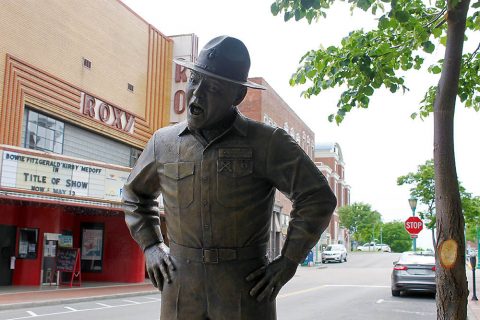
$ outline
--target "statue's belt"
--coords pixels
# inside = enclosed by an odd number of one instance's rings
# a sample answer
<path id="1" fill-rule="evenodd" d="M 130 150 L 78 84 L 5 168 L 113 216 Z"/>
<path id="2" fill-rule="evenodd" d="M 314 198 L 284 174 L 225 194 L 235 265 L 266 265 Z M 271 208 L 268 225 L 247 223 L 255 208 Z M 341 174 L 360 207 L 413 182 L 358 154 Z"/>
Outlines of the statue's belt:
<path id="1" fill-rule="evenodd" d="M 192 248 L 179 245 L 171 241 L 170 244 L 170 254 L 174 257 L 188 259 L 195 262 L 210 263 L 217 263 L 238 260 L 245 260 L 262 257 L 266 255 L 267 244 L 257 246 L 234 248 Z"/>

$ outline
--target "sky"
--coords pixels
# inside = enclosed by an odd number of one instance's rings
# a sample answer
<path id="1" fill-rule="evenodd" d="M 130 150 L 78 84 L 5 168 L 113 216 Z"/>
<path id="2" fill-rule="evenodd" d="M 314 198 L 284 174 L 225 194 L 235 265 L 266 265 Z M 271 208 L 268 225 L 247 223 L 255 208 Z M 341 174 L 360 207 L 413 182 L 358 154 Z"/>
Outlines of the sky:
<path id="1" fill-rule="evenodd" d="M 215 0 L 121 0 L 154 27 L 167 36 L 194 33 L 199 37 L 199 49 L 211 39 L 220 35 L 228 35 L 236 37 L 243 41 L 249 50 L 251 58 L 250 77 L 263 77 L 314 132 L 316 142 L 338 142 L 341 148 L 345 164 L 345 181 L 351 188 L 351 202 L 362 202 L 370 204 L 373 210 L 380 212 L 384 222 L 396 220 L 405 221 L 412 213 L 408 201 L 410 197 L 408 186 L 396 186 L 397 177 L 416 171 L 418 166 L 433 157 L 433 115 L 423 121 L 410 119 L 410 114 L 416 112 L 427 88 L 438 83 L 438 77 L 427 73 L 425 69 L 406 74 L 406 84 L 410 90 L 405 93 L 391 93 L 387 90 L 379 90 L 371 97 L 369 109 L 353 109 L 339 126 L 327 120 L 328 115 L 335 112 L 341 89 L 330 89 L 311 99 L 301 98 L 301 93 L 307 87 L 291 87 L 288 80 L 298 67 L 300 59 L 307 51 L 338 44 L 352 30 L 373 28 L 377 23 L 373 16 L 357 9 L 352 16 L 348 6 L 342 2 L 328 11 L 327 18 L 310 25 L 304 21 L 294 21 L 284 22 L 282 16 L 273 16 L 270 11 L 271 0 L 247 0 L 237 1 Z M 480 196 L 480 170 L 476 167 L 480 160 L 477 141 L 480 136 L 480 113 L 466 109 L 457 101 L 455 120 L 455 146 L 457 173 L 459 179 L 467 191 Z M 417 241 L 417 247 L 432 248 L 430 230 L 422 230 Z M 465 44 L 464 52 L 473 52 L 480 39 L 478 35 Z M 443 56 L 443 49 L 439 49 L 436 57 L 425 56 L 427 62 Z"/>

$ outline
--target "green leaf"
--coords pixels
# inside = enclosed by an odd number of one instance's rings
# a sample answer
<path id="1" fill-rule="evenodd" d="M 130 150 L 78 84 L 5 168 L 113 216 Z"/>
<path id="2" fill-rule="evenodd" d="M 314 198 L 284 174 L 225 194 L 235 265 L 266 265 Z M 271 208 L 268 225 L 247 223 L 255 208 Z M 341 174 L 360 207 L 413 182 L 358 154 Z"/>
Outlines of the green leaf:
<path id="1" fill-rule="evenodd" d="M 370 0 L 358 0 L 357 5 L 360 8 L 365 11 L 367 11 L 371 5 L 372 3 L 372 1 Z"/>
<path id="2" fill-rule="evenodd" d="M 295 19 L 295 21 L 299 21 L 301 19 L 305 16 L 303 11 L 299 9 L 296 9 L 294 13 Z"/>
<path id="3" fill-rule="evenodd" d="M 478 1 L 472 5 L 472 8 L 480 8 L 480 0 Z"/>
<path id="4" fill-rule="evenodd" d="M 368 86 L 364 88 L 364 91 L 365 95 L 369 96 L 373 95 L 374 91 L 374 89 L 370 86 Z"/>
<path id="5" fill-rule="evenodd" d="M 335 122 L 336 120 L 337 125 L 341 123 L 343 121 L 344 117 L 340 115 L 336 115 L 335 118 Z"/>
<path id="6" fill-rule="evenodd" d="M 442 33 L 442 29 L 441 28 L 437 28 L 433 30 L 432 33 L 436 39 L 437 38 L 440 37 Z"/>
<path id="7" fill-rule="evenodd" d="M 284 21 L 286 22 L 292 18 L 294 14 L 291 12 L 289 12 L 285 11 L 284 16 Z"/>
<path id="8" fill-rule="evenodd" d="M 363 96 L 359 99 L 362 104 L 363 104 L 362 107 L 367 108 L 370 100 L 367 96 Z"/>
<path id="9" fill-rule="evenodd" d="M 396 84 L 392 83 L 389 88 L 392 93 L 395 93 L 397 91 L 398 87 Z"/>
<path id="10" fill-rule="evenodd" d="M 382 83 L 382 81 L 378 78 L 374 78 L 374 80 L 371 85 L 372 85 L 373 88 L 377 89 L 381 87 Z"/>
<path id="11" fill-rule="evenodd" d="M 407 22 L 409 20 L 410 16 L 411 15 L 407 12 L 403 11 L 396 11 L 395 14 L 395 18 L 396 18 L 398 22 L 403 23 Z"/>
<path id="12" fill-rule="evenodd" d="M 275 1 L 271 6 L 271 12 L 275 17 L 279 12 L 280 10 L 278 5 Z"/>
<path id="13" fill-rule="evenodd" d="M 328 117 L 328 121 L 331 122 L 333 122 L 335 115 L 334 114 L 330 114 Z"/>
<path id="14" fill-rule="evenodd" d="M 387 17 L 383 16 L 379 19 L 378 28 L 381 29 L 386 29 L 390 27 L 390 21 Z"/>
<path id="15" fill-rule="evenodd" d="M 433 66 L 431 69 L 431 71 L 433 74 L 437 74 L 441 73 L 442 70 L 441 67 L 437 66 Z"/>
<path id="16" fill-rule="evenodd" d="M 301 0 L 301 4 L 305 9 L 309 9 L 313 7 L 315 1 L 313 0 Z"/>
<path id="17" fill-rule="evenodd" d="M 435 45 L 430 41 L 426 41 L 422 43 L 423 50 L 428 53 L 432 53 L 435 49 Z"/>

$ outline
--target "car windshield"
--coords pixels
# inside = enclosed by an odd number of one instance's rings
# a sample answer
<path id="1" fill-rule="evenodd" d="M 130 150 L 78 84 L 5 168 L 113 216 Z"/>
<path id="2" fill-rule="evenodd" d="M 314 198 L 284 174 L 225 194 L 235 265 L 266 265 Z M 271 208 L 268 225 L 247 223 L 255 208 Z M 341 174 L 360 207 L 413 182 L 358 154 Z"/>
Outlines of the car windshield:
<path id="1" fill-rule="evenodd" d="M 342 250 L 343 246 L 339 245 L 329 245 L 328 247 L 327 245 L 326 251 L 337 251 Z"/>
<path id="2" fill-rule="evenodd" d="M 405 252 L 407 253 L 403 253 L 398 262 L 400 264 L 435 264 L 435 257 L 433 253 L 427 252 L 419 252 L 415 253 L 411 252 Z"/>

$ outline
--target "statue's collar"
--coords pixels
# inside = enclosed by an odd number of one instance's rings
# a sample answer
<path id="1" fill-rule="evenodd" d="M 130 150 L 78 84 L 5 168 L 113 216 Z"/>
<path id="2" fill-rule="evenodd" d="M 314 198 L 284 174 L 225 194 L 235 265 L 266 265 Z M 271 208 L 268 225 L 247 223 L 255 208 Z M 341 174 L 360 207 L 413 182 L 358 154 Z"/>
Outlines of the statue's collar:
<path id="1" fill-rule="evenodd" d="M 237 110 L 237 113 L 234 121 L 232 125 L 232 127 L 236 132 L 242 136 L 246 136 L 247 134 L 248 122 L 246 118 Z M 186 121 L 185 121 L 180 124 L 179 133 L 178 135 L 181 136 L 185 134 L 191 134 Z"/>

